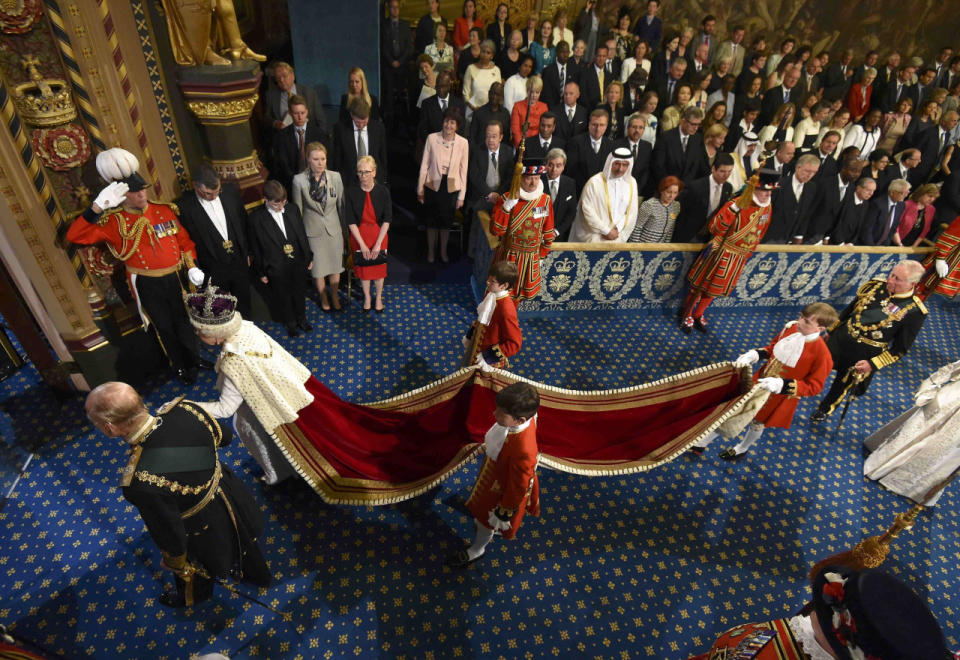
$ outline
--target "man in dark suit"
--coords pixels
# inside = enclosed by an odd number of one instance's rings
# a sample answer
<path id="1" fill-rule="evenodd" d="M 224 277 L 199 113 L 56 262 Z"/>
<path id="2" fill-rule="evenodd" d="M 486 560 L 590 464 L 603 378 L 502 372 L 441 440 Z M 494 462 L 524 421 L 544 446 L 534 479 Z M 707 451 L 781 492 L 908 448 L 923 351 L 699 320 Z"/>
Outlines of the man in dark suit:
<path id="1" fill-rule="evenodd" d="M 334 126 L 333 155 L 331 169 L 340 173 L 345 187 L 359 184 L 356 172 L 356 164 L 360 156 L 367 155 L 373 156 L 377 164 L 376 181 L 387 186 L 387 175 L 388 169 L 386 135 L 383 123 L 378 120 L 370 121 L 370 105 L 363 98 L 355 98 L 350 102 L 349 109 L 351 120 L 349 126 L 339 122 Z"/>
<path id="2" fill-rule="evenodd" d="M 615 79 L 606 73 L 605 68 L 608 50 L 605 44 L 597 45 L 592 64 L 582 71 L 580 76 L 581 90 L 581 103 L 590 111 L 597 107 L 602 101 L 604 91 L 607 85 Z"/>
<path id="3" fill-rule="evenodd" d="M 285 324 L 289 337 L 299 336 L 299 331 L 309 332 L 313 327 L 306 321 L 305 312 L 306 281 L 312 266 L 312 253 L 306 236 L 302 218 L 296 205 L 287 203 L 286 192 L 281 184 L 273 179 L 263 185 L 265 204 L 252 212 L 250 216 L 250 238 L 253 248 L 255 267 L 263 283 L 268 285 L 280 319 Z"/>
<path id="4" fill-rule="evenodd" d="M 919 99 L 912 81 L 913 76 L 916 71 L 916 67 L 907 65 L 900 68 L 895 79 L 890 81 L 886 86 L 880 105 L 880 109 L 885 113 L 895 111 L 900 101 L 905 98 L 910 98 L 913 102 L 914 111 L 918 109 Z"/>
<path id="5" fill-rule="evenodd" d="M 604 70 L 605 76 L 604 83 L 608 87 L 610 83 L 616 80 L 620 80 L 620 76 L 622 68 L 622 59 L 617 55 L 616 42 L 616 38 L 609 38 L 605 41 L 607 48 L 607 58 L 604 64 Z"/>
<path id="6" fill-rule="evenodd" d="M 578 70 L 569 64 L 570 46 L 562 41 L 556 46 L 556 62 L 544 68 L 541 75 L 543 83 L 540 100 L 552 108 L 562 103 L 565 85 L 571 81 L 578 82 Z"/>
<path id="7" fill-rule="evenodd" d="M 884 65 L 877 67 L 877 76 L 873 84 L 874 90 L 871 97 L 871 108 L 876 107 L 881 107 L 888 85 L 896 79 L 900 63 L 900 54 L 895 49 L 887 57 L 886 63 Z"/>
<path id="8" fill-rule="evenodd" d="M 221 186 L 219 175 L 211 166 L 204 164 L 195 173 L 192 191 L 185 192 L 178 201 L 181 223 L 195 243 L 198 264 L 217 286 L 228 291 L 237 298 L 237 310 L 246 318 L 250 318 L 250 285 L 249 268 L 252 263 L 252 256 L 247 237 L 247 214 L 238 192 L 233 185 Z"/>
<path id="9" fill-rule="evenodd" d="M 646 8 L 646 14 L 638 19 L 634 27 L 633 32 L 639 39 L 645 41 L 649 44 L 651 52 L 656 52 L 659 46 L 662 35 L 662 20 L 656 15 L 660 7 L 660 0 L 648 0 Z"/>
<path id="10" fill-rule="evenodd" d="M 498 121 L 493 120 L 485 126 L 483 146 L 476 145 L 470 149 L 468 168 L 468 180 L 467 199 L 473 210 L 491 210 L 498 196 L 510 188 L 513 170 L 514 150 L 509 144 L 503 142 L 504 128 Z"/>
<path id="11" fill-rule="evenodd" d="M 735 164 L 730 154 L 721 152 L 716 155 L 710 175 L 692 181 L 684 187 L 678 198 L 681 210 L 676 222 L 671 241 L 684 243 L 695 242 L 702 242 L 708 239 L 707 223 L 713 216 L 729 199 L 732 193 L 732 187 L 728 180 Z"/>
<path id="12" fill-rule="evenodd" d="M 839 164 L 836 158 L 836 149 L 839 144 L 842 137 L 840 131 L 830 130 L 822 138 L 818 147 L 808 152 L 817 157 L 820 162 L 820 167 L 813 181 L 826 180 L 833 181 L 839 171 Z"/>
<path id="13" fill-rule="evenodd" d="M 604 136 L 609 122 L 609 117 L 606 111 L 601 109 L 596 109 L 590 115 L 587 132 L 574 137 L 568 144 L 567 150 L 570 175 L 576 183 L 578 195 L 588 179 L 602 170 L 608 155 L 613 151 L 613 141 L 609 138 Z"/>
<path id="14" fill-rule="evenodd" d="M 824 97 L 830 98 L 845 99 L 851 85 L 854 74 L 854 67 L 852 66 L 853 54 L 853 50 L 847 49 L 843 53 L 837 62 L 827 68 L 823 76 Z"/>
<path id="15" fill-rule="evenodd" d="M 420 142 L 425 142 L 428 135 L 442 130 L 444 113 L 448 107 L 459 108 L 461 118 L 465 116 L 466 106 L 462 97 L 451 92 L 452 86 L 451 73 L 442 70 L 436 77 L 436 94 L 424 100 L 421 106 L 417 133 L 417 137 Z M 458 132 L 461 136 L 465 136 L 465 122 L 461 120 L 458 124 Z"/>
<path id="16" fill-rule="evenodd" d="M 576 215 L 578 200 L 577 196 L 576 185 L 573 179 L 563 173 L 568 158 L 562 149 L 554 148 L 547 153 L 545 164 L 547 171 L 542 177 L 544 193 L 550 195 L 554 216 L 554 229 L 556 233 L 556 241 L 567 241 L 572 224 Z"/>
<path id="17" fill-rule="evenodd" d="M 879 56 L 878 52 L 874 50 L 870 50 L 866 55 L 863 63 L 855 67 L 852 82 L 857 83 L 861 82 L 867 69 L 872 68 L 876 69 Z"/>
<path id="18" fill-rule="evenodd" d="M 942 84 L 938 85 L 950 91 L 960 81 L 960 55 L 956 55 L 951 58 L 947 69 L 941 76 Z"/>
<path id="19" fill-rule="evenodd" d="M 672 104 L 676 88 L 684 79 L 688 64 L 685 58 L 676 58 L 672 62 L 666 78 L 654 79 L 647 86 L 657 92 L 659 98 L 659 102 L 655 111 L 658 118 L 662 116 L 664 110 Z"/>
<path id="20" fill-rule="evenodd" d="M 839 171 L 828 177 L 820 171 L 814 179 L 818 186 L 819 198 L 818 208 L 810 225 L 809 236 L 814 240 L 821 239 L 824 244 L 835 244 L 838 240 L 832 233 L 838 221 L 842 206 L 853 194 L 854 182 L 861 178 L 861 174 L 866 162 L 854 156 L 847 156 L 839 165 Z M 857 233 L 841 242 L 858 242 L 861 224 L 857 223 Z"/>
<path id="21" fill-rule="evenodd" d="M 857 181 L 855 186 L 851 185 L 848 192 L 840 204 L 834 225 L 824 238 L 824 244 L 840 245 L 845 244 L 854 244 L 858 241 L 864 226 L 870 206 L 869 201 L 875 193 L 877 183 L 869 177 L 863 177 Z"/>
<path id="22" fill-rule="evenodd" d="M 699 130 L 703 117 L 703 111 L 695 107 L 687 107 L 684 111 L 679 126 L 663 133 L 657 140 L 652 157 L 652 166 L 654 178 L 652 185 L 656 186 L 665 176 L 675 176 L 683 180 L 690 179 L 689 173 L 693 171 L 703 147 L 702 135 Z"/>
<path id="23" fill-rule="evenodd" d="M 888 165 L 880 174 L 877 180 L 877 185 L 876 194 L 881 195 L 886 194 L 887 188 L 892 181 L 896 179 L 903 179 L 909 181 L 914 185 L 916 178 L 913 172 L 921 162 L 922 154 L 920 150 L 916 148 L 909 148 L 904 150 L 899 155 L 899 163 L 895 160 Z"/>
<path id="24" fill-rule="evenodd" d="M 932 65 L 935 71 L 933 86 L 946 88 L 946 75 L 949 70 L 951 61 L 953 56 L 953 49 L 949 46 L 943 46 L 940 50 L 935 60 Z"/>
<path id="25" fill-rule="evenodd" d="M 916 94 L 919 102 L 924 103 L 935 85 L 936 73 L 936 69 L 931 66 L 925 66 L 920 68 L 917 75 Z"/>
<path id="26" fill-rule="evenodd" d="M 280 132 L 273 144 L 275 176 L 285 187 L 289 191 L 291 187 L 293 176 L 305 169 L 306 146 L 312 142 L 322 142 L 325 147 L 329 146 L 329 139 L 326 133 L 310 120 L 308 105 L 303 97 L 293 95 L 289 102 L 289 114 L 293 119 L 292 123 Z"/>
<path id="27" fill-rule="evenodd" d="M 545 158 L 547 153 L 553 148 L 564 148 L 565 142 L 562 138 L 557 136 L 555 132 L 557 124 L 557 116 L 553 113 L 548 111 L 541 115 L 539 127 L 538 135 L 529 137 L 525 139 L 525 157 L 540 158 Z"/>
<path id="28" fill-rule="evenodd" d="M 780 179 L 779 186 L 773 193 L 771 200 L 772 213 L 770 226 L 763 239 L 762 243 L 785 244 L 783 243 L 801 244 L 809 234 L 809 228 L 818 199 L 817 184 L 810 181 L 819 169 L 819 159 L 813 155 L 804 155 L 798 159 L 793 174 Z"/>
<path id="29" fill-rule="evenodd" d="M 795 89 L 800 77 L 800 72 L 795 68 L 791 68 L 784 73 L 782 84 L 767 91 L 764 95 L 761 104 L 761 112 L 758 120 L 759 126 L 765 126 L 770 123 L 778 108 L 785 103 L 792 102 L 797 106 L 802 102 Z"/>
<path id="30" fill-rule="evenodd" d="M 799 94 L 799 98 L 805 97 L 807 93 L 816 93 L 822 88 L 821 77 L 821 67 L 819 58 L 815 57 L 811 57 L 807 62 L 802 71 L 796 87 L 795 92 Z"/>
<path id="31" fill-rule="evenodd" d="M 870 246 L 887 246 L 892 244 L 891 236 L 896 230 L 904 209 L 904 201 L 910 189 L 909 183 L 898 178 L 890 183 L 886 195 L 873 198 L 867 211 L 864 223 L 860 236 L 860 244 Z"/>
<path id="32" fill-rule="evenodd" d="M 267 119 L 273 129 L 274 133 L 279 133 L 288 125 L 291 118 L 289 111 L 290 99 L 295 96 L 301 97 L 306 105 L 311 124 L 323 134 L 328 134 L 325 114 L 316 92 L 311 86 L 303 84 L 297 84 L 293 67 L 285 62 L 276 62 L 273 68 L 275 86 L 268 87 L 265 97 L 265 102 Z"/>
<path id="33" fill-rule="evenodd" d="M 485 139 L 485 128 L 491 120 L 496 120 L 503 126 L 510 126 L 510 114 L 504 106 L 503 83 L 499 82 L 493 82 L 490 87 L 488 94 L 489 102 L 481 106 L 474 112 L 470 125 L 470 147 L 471 151 L 479 145 L 482 146 Z"/>
<path id="34" fill-rule="evenodd" d="M 562 103 L 549 108 L 557 117 L 557 135 L 568 142 L 576 136 L 586 132 L 588 123 L 589 111 L 582 105 L 578 103 L 580 93 L 579 84 L 572 80 L 565 85 Z"/>
<path id="35" fill-rule="evenodd" d="M 933 179 L 936 183 L 935 173 L 938 173 L 945 152 L 951 141 L 951 135 L 958 122 L 958 114 L 955 110 L 943 113 L 938 124 L 925 129 L 918 134 L 917 147 L 921 153 L 921 160 L 919 165 L 913 169 L 910 182 L 914 187 Z"/>
<path id="36" fill-rule="evenodd" d="M 936 212 L 931 230 L 931 239 L 942 224 L 949 225 L 960 213 L 960 168 L 954 168 L 944 180 L 940 190 L 940 194 L 935 203 Z"/>
<path id="37" fill-rule="evenodd" d="M 625 147 L 631 152 L 633 160 L 632 175 L 637 182 L 638 192 L 643 198 L 652 195 L 652 189 L 647 189 L 650 185 L 650 171 L 652 155 L 652 147 L 649 142 L 641 139 L 647 124 L 644 114 L 634 113 L 627 120 L 626 137 L 614 143 L 614 148 L 621 146 Z"/>
<path id="38" fill-rule="evenodd" d="M 381 72 L 381 99 L 385 117 L 390 121 L 395 121 L 396 117 L 395 97 L 403 90 L 407 88 L 408 65 L 413 53 L 413 46 L 410 27 L 408 22 L 400 18 L 400 0 L 389 0 L 389 18 L 382 22 L 380 38 Z"/>

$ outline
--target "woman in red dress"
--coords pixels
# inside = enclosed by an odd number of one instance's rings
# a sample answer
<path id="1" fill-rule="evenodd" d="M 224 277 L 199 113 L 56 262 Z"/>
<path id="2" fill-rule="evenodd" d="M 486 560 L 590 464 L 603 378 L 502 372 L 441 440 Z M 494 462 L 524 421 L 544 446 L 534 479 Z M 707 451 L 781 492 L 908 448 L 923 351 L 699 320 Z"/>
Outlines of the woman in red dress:
<path id="1" fill-rule="evenodd" d="M 355 274 L 360 280 L 364 298 L 363 310 L 368 313 L 372 307 L 378 313 L 383 313 L 382 289 L 387 270 L 386 257 L 388 243 L 387 234 L 392 217 L 392 203 L 388 189 L 375 181 L 377 169 L 375 158 L 368 155 L 357 160 L 357 172 L 360 185 L 346 189 L 345 214 L 350 234 L 350 243 L 355 265 Z M 376 265 L 356 265 L 361 261 L 383 261 Z M 374 284 L 375 305 L 372 305 L 370 286 L 372 280 Z"/>

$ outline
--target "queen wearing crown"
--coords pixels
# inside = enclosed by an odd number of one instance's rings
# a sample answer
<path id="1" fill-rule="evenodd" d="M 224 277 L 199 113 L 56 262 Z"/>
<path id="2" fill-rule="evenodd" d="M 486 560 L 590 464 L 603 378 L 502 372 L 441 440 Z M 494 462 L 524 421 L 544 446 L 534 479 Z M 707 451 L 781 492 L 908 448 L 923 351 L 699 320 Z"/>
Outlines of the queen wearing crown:
<path id="1" fill-rule="evenodd" d="M 252 322 L 245 321 L 236 310 L 237 299 L 221 289 L 208 286 L 198 293 L 184 295 L 190 321 L 201 341 L 221 349 L 215 367 L 220 398 L 217 402 L 206 402 L 197 404 L 215 418 L 233 418 L 233 423 L 239 437 L 264 471 L 264 482 L 274 484 L 293 475 L 295 471 L 277 440 L 276 428 L 298 420 L 298 412 L 312 402 L 314 398 L 303 385 L 312 375 L 307 368 Z"/>

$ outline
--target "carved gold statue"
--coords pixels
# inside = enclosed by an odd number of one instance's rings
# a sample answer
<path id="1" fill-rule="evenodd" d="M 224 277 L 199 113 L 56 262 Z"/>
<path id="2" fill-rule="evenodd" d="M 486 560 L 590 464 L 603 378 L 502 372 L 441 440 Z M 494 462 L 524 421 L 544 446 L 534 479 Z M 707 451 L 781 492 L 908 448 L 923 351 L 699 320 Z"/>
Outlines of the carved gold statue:
<path id="1" fill-rule="evenodd" d="M 231 65 L 232 61 L 245 60 L 265 61 L 266 57 L 251 50 L 242 39 L 232 0 L 162 0 L 172 48 L 176 62 L 184 66 L 211 65 Z"/>

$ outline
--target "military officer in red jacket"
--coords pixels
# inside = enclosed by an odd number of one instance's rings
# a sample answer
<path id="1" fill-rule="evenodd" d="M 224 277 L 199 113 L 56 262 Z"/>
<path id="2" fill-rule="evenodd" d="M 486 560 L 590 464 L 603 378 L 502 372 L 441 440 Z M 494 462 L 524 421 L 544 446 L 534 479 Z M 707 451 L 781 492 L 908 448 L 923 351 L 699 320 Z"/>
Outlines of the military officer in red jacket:
<path id="1" fill-rule="evenodd" d="M 197 367 L 213 366 L 199 357 L 197 340 L 188 319 L 183 301 L 183 284 L 180 278 L 181 271 L 186 270 L 190 281 L 199 286 L 205 275 L 193 264 L 196 257 L 195 245 L 179 221 L 175 205 L 147 201 L 147 182 L 137 173 L 138 161 L 133 155 L 123 149 L 113 148 L 97 156 L 97 168 L 101 175 L 112 182 L 102 190 L 93 203 L 68 229 L 65 237 L 71 242 L 88 245 L 104 242 L 112 254 L 125 264 L 129 284 L 146 328 L 152 323 L 176 376 L 185 384 L 195 383 Z"/>

